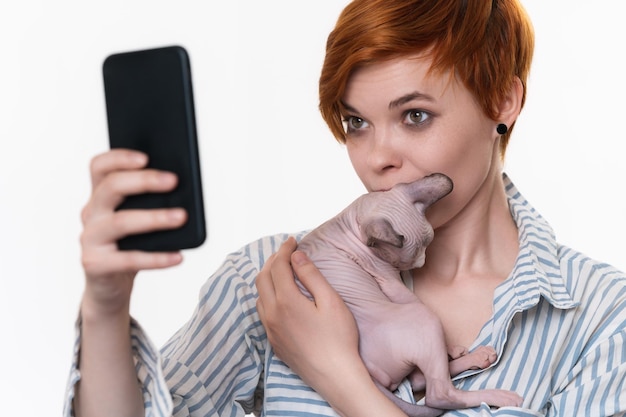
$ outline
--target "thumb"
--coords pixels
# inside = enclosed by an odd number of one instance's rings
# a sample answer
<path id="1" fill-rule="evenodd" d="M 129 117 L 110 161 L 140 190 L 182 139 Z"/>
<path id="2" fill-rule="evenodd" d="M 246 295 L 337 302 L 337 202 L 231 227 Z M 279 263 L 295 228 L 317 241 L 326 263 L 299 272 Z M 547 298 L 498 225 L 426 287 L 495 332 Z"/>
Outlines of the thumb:
<path id="1" fill-rule="evenodd" d="M 319 270 L 304 252 L 297 250 L 291 255 L 291 261 L 294 271 L 301 283 L 311 295 L 316 303 L 329 299 L 335 299 L 340 298 L 339 296 Z"/>

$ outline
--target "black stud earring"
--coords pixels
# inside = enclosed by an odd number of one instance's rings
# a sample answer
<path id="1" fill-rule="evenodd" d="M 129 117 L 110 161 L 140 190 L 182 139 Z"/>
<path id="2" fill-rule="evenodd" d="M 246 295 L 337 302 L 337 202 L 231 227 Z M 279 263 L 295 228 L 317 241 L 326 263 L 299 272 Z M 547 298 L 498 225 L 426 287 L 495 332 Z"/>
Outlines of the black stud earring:
<path id="1" fill-rule="evenodd" d="M 498 134 L 503 135 L 507 133 L 508 132 L 508 128 L 505 124 L 499 123 L 501 124 L 498 124 L 496 129 Z"/>

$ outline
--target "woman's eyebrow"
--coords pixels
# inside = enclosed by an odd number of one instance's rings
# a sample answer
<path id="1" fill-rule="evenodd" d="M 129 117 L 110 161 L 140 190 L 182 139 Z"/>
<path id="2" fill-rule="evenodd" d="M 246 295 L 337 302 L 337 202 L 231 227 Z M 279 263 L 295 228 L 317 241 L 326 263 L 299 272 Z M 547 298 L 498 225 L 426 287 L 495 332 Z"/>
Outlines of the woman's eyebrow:
<path id="1" fill-rule="evenodd" d="M 416 91 L 402 96 L 399 98 L 390 102 L 388 107 L 391 109 L 398 107 L 404 104 L 414 100 L 424 100 L 432 102 L 436 100 L 433 97 L 427 94 Z"/>
<path id="2" fill-rule="evenodd" d="M 340 102 L 340 110 L 343 112 L 358 113 L 358 111 L 353 107 L 342 100 Z"/>
<path id="3" fill-rule="evenodd" d="M 435 101 L 434 97 L 425 93 L 422 93 L 418 91 L 414 91 L 414 92 L 406 94 L 390 102 L 388 108 L 392 109 L 403 105 L 414 100 L 423 100 L 431 102 Z M 353 113 L 358 113 L 358 110 L 349 104 L 342 100 L 340 102 L 341 110 Z"/>

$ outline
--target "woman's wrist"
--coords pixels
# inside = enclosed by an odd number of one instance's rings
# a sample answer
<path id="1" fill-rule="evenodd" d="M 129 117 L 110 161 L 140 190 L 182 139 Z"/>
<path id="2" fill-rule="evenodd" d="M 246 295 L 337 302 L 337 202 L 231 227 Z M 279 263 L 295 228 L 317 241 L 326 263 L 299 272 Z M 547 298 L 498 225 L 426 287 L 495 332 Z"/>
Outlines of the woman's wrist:
<path id="1" fill-rule="evenodd" d="M 337 413 L 344 417 L 359 416 L 387 416 L 391 417 L 400 416 L 406 416 L 392 401 L 387 398 L 375 384 L 360 357 L 346 360 L 339 364 L 334 363 L 329 369 L 333 369 L 333 374 L 325 378 L 322 384 L 317 392 L 325 398 Z"/>

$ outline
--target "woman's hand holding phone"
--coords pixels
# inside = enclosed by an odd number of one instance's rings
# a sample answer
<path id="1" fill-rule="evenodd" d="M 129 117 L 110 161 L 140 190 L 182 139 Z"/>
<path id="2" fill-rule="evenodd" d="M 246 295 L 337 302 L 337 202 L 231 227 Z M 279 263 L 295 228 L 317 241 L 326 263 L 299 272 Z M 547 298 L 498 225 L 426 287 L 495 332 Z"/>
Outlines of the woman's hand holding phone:
<path id="1" fill-rule="evenodd" d="M 86 284 L 83 302 L 83 311 L 88 306 L 103 312 L 115 313 L 128 306 L 133 279 L 139 270 L 165 268 L 179 264 L 182 260 L 181 252 L 147 252 L 119 249 L 117 242 L 123 236 L 145 232 L 177 228 L 186 222 L 186 213 L 183 209 L 177 208 L 115 210 L 128 195 L 156 192 L 166 192 L 175 188 L 178 180 L 174 174 L 145 168 L 148 162 L 147 156 L 140 152 L 123 149 L 114 149 L 94 157 L 90 166 L 92 193 L 81 214 L 83 229 L 81 236 L 82 263 L 86 276 Z"/>

